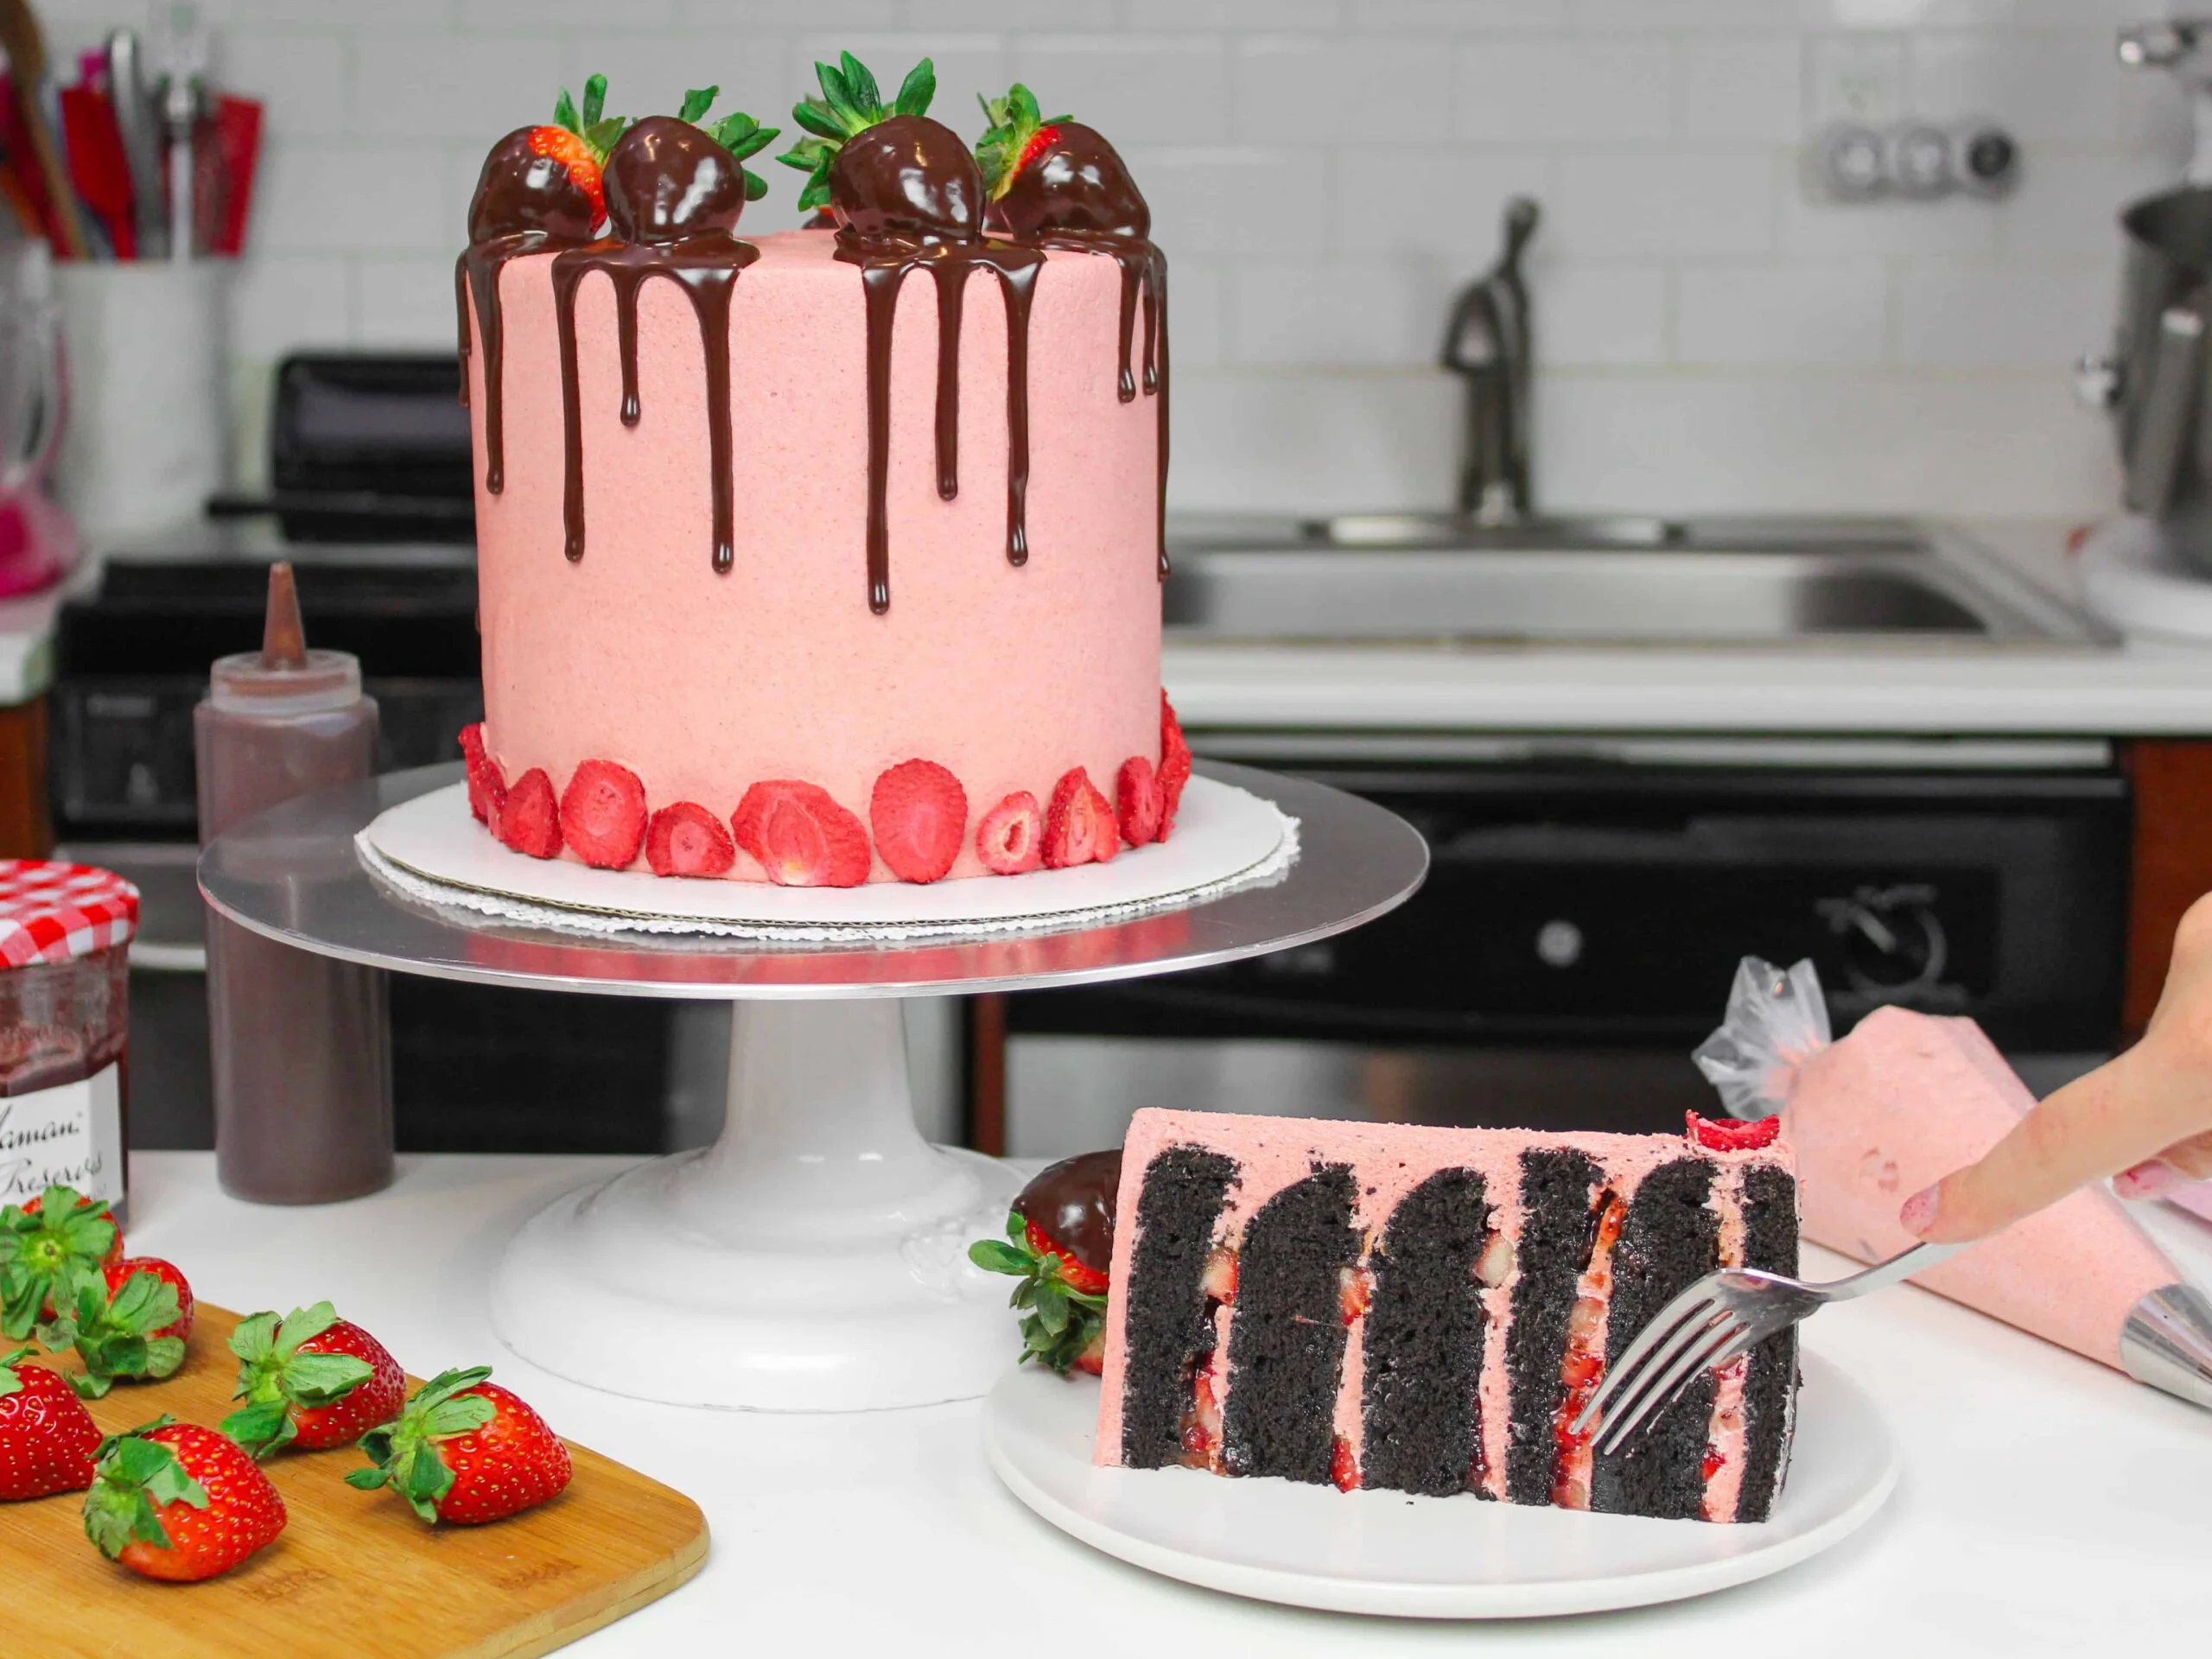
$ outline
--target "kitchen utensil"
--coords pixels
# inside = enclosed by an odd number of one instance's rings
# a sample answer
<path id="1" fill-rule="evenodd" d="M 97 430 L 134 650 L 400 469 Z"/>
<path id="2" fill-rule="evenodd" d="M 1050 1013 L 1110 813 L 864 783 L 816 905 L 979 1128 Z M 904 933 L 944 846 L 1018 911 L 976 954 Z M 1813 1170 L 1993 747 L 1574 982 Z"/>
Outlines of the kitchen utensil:
<path id="1" fill-rule="evenodd" d="M 257 171 L 264 111 L 260 102 L 225 94 L 217 99 L 213 118 L 213 144 L 219 185 L 208 251 L 220 257 L 235 257 L 242 252 Z"/>
<path id="2" fill-rule="evenodd" d="M 56 493 L 88 538 L 166 530 L 202 518 L 205 501 L 227 478 L 228 385 L 224 343 L 226 263 L 219 261 L 60 263 L 54 271 L 69 359 L 71 412 L 54 471 Z"/>
<path id="3" fill-rule="evenodd" d="M 1338 1611 L 1413 1618 L 1509 1618 L 1580 1613 L 1675 1601 L 1769 1576 L 1839 1543 L 1879 1511 L 1896 1484 L 1902 1459 L 1889 1427 L 1868 1394 L 1834 1363 L 1807 1356 L 1789 1477 L 1768 1522 L 1745 1526 L 1674 1522 L 1381 1490 L 1344 1491 L 1281 1479 L 1221 1479 L 1183 1471 L 1099 1468 L 1092 1461 L 1101 1385 L 1080 1375 L 1063 1379 L 1036 1365 L 1008 1366 L 982 1406 L 983 1446 L 995 1472 L 1018 1500 L 1082 1543 L 1155 1573 L 1252 1599 Z M 1363 1630 L 1354 1650 L 1374 1652 L 1379 1644 Z"/>
<path id="4" fill-rule="evenodd" d="M 510 1659 L 560 1648 L 685 1584 L 703 1565 L 709 1544 L 705 1517 L 690 1498 L 597 1452 L 571 1444 L 572 1484 L 550 1503 L 488 1526 L 426 1528 L 394 1494 L 356 1492 L 341 1478 L 363 1460 L 353 1447 L 311 1453 L 290 1449 L 263 1465 L 284 1499 L 289 1523 L 276 1541 L 225 1576 L 178 1592 L 115 1567 L 86 1544 L 74 1495 L 0 1506 L 0 1598 L 14 1629 L 29 1609 L 52 1635 L 31 1644 L 52 1654 L 143 1654 L 156 1650 L 172 1659 L 254 1659 L 255 1656 L 373 1652 L 380 1659 Z M 168 1380 L 123 1386 L 88 1408 L 104 1433 L 118 1433 L 165 1412 L 183 1421 L 216 1424 L 228 1413 L 238 1363 L 224 1346 L 238 1316 L 203 1300 L 198 1306 L 183 1367 Z"/>
<path id="5" fill-rule="evenodd" d="M 1849 1300 L 1897 1283 L 1956 1254 L 1964 1244 L 1921 1244 L 1873 1267 L 1838 1281 L 1816 1285 L 1755 1268 L 1730 1268 L 1707 1274 L 1672 1299 L 1608 1367 L 1604 1380 L 1569 1426 L 1576 1434 L 1596 1429 L 1595 1450 L 1608 1456 L 1703 1371 L 1725 1365 L 1760 1342 L 1788 1329 L 1832 1302 Z"/>
<path id="6" fill-rule="evenodd" d="M 44 40 L 27 0 L 0 0 L 0 50 L 8 60 L 16 108 L 37 169 L 43 181 L 60 251 L 73 258 L 85 258 L 87 246 L 83 225 L 42 100 L 46 71 Z"/>
<path id="7" fill-rule="evenodd" d="M 1503 215 L 1502 251 L 1491 270 L 1460 294 L 1449 321 L 1440 356 L 1441 366 L 1464 377 L 1466 401 L 1458 503 L 1460 513 L 1484 524 L 1508 524 L 1529 518 L 1533 510 L 1530 466 L 1529 397 L 1532 385 L 1532 332 L 1520 261 L 1541 219 L 1538 204 L 1524 196 L 1509 200 Z"/>
<path id="8" fill-rule="evenodd" d="M 130 179 L 135 244 L 140 257 L 164 258 L 168 252 L 168 222 L 159 124 L 147 85 L 143 53 L 137 33 L 125 28 L 111 32 L 105 48 L 108 90 Z"/>
<path id="9" fill-rule="evenodd" d="M 49 253 L 44 243 L 0 244 L 0 599 L 36 591 L 54 584 L 73 561 L 77 544 L 69 518 L 45 495 L 44 487 L 63 429 L 65 398 L 60 336 L 49 284 Z"/>
<path id="10" fill-rule="evenodd" d="M 137 257 L 132 181 L 126 153 L 109 98 L 93 86 L 81 86 L 64 88 L 60 94 L 63 130 L 72 179 L 82 204 L 99 223 L 104 242 L 114 258 L 129 259 Z"/>

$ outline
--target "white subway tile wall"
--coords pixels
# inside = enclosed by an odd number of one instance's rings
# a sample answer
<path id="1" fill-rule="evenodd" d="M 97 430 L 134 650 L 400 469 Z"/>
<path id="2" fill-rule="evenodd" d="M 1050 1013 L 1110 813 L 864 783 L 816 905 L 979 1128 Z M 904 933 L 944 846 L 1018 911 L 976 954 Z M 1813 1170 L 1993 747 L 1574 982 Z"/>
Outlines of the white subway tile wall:
<path id="1" fill-rule="evenodd" d="M 270 104 L 265 175 L 234 294 L 232 346 L 245 387 L 294 346 L 450 346 L 452 259 L 480 156 L 508 128 L 548 115 L 556 87 L 605 70 L 617 111 L 670 108 L 688 85 L 719 81 L 731 103 L 784 127 L 817 58 L 848 44 L 891 81 L 925 51 L 938 65 L 938 115 L 972 137 L 982 124 L 974 100 L 1016 78 L 1110 134 L 1133 164 L 1173 264 L 1178 404 L 1174 500 L 1187 506 L 1323 508 L 1441 503 L 1450 490 L 1457 388 L 1432 365 L 1450 297 L 1491 258 L 1504 200 L 1527 192 L 1545 208 L 1529 265 L 1539 353 L 1539 493 L 1557 507 L 2094 512 L 2114 497 L 2107 432 L 2070 400 L 2067 365 L 2109 335 L 2122 203 L 2179 177 L 2190 137 L 2183 100 L 2165 76 L 2125 73 L 2113 59 L 2113 31 L 2157 0 L 209 0 L 221 78 Z M 1840 207 L 1808 198 L 1799 146 L 1827 118 L 1993 118 L 2024 143 L 2022 186 L 2005 201 Z M 60 63 L 114 22 L 143 22 L 143 0 L 41 0 Z M 792 224 L 797 175 L 769 165 L 774 192 L 746 221 L 764 231 Z"/>

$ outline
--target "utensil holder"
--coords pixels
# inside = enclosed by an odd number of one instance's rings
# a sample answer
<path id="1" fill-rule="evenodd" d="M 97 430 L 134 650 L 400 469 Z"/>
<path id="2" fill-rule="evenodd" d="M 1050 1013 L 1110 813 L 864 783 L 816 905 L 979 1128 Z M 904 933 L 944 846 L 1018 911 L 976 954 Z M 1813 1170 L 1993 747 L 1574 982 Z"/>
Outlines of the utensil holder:
<path id="1" fill-rule="evenodd" d="M 188 263 L 57 263 L 54 270 L 67 365 L 67 410 L 54 475 L 55 492 L 89 541 L 169 529 L 200 518 L 207 496 L 228 481 L 225 304 L 229 261 L 198 260 Z"/>

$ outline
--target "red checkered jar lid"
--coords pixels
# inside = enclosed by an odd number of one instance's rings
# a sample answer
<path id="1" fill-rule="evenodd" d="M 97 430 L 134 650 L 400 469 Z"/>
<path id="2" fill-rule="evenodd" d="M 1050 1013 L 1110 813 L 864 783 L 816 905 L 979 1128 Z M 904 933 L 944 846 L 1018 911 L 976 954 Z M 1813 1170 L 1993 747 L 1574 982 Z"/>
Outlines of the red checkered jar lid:
<path id="1" fill-rule="evenodd" d="M 48 861 L 0 860 L 0 969 L 41 963 L 61 963 L 85 957 L 130 940 L 135 932 L 140 898 L 137 887 L 111 872 L 94 867 Z"/>

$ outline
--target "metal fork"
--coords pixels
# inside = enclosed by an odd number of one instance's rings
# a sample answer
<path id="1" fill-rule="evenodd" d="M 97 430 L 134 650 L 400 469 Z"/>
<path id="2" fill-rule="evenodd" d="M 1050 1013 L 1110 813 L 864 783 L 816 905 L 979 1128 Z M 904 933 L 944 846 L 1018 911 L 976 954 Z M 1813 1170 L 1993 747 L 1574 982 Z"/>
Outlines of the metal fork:
<path id="1" fill-rule="evenodd" d="M 1827 1284 L 1810 1284 L 1756 1268 L 1726 1268 L 1709 1274 L 1692 1284 L 1663 1307 L 1607 1369 L 1602 1383 L 1569 1426 L 1577 1435 L 1594 1422 L 1599 1430 L 1594 1450 L 1610 1455 L 1705 1370 L 1726 1364 L 1764 1339 L 1792 1326 L 1829 1303 L 1851 1300 L 1901 1281 L 1965 1249 L 1965 1245 L 1928 1243 L 1857 1274 Z"/>

